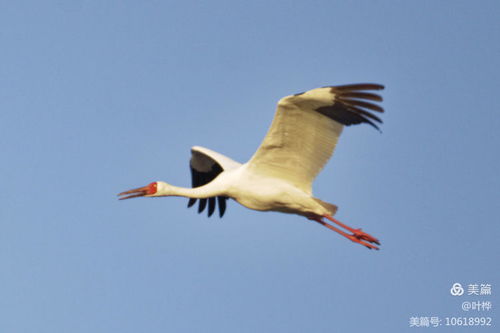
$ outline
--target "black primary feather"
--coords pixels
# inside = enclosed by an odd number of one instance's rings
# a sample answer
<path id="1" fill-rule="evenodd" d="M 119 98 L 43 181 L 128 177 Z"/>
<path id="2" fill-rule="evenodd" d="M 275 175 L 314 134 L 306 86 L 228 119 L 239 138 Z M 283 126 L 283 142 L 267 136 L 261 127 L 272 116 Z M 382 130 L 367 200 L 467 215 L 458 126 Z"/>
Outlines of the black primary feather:
<path id="1" fill-rule="evenodd" d="M 334 105 L 319 107 L 316 111 L 346 126 L 364 123 L 369 124 L 378 130 L 380 129 L 375 122 L 382 123 L 381 119 L 369 111 L 384 112 L 384 109 L 378 105 L 365 100 L 381 102 L 383 100 L 381 96 L 370 92 L 364 92 L 364 90 L 380 90 L 384 89 L 384 85 L 366 83 L 354 84 L 348 85 L 324 87 L 331 88 L 331 92 L 334 96 Z"/>
<path id="2" fill-rule="evenodd" d="M 219 175 L 223 170 L 221 166 L 215 161 L 210 159 L 213 163 L 209 171 L 201 171 L 196 169 L 191 165 L 190 165 L 192 184 L 192 188 L 199 187 L 205 185 L 209 183 Z M 192 207 L 199 199 L 198 213 L 202 213 L 208 205 L 208 217 L 212 216 L 218 203 L 219 209 L 219 214 L 221 218 L 224 214 L 226 209 L 226 203 L 227 197 L 219 196 L 217 197 L 213 197 L 202 199 L 190 198 L 188 202 L 188 207 Z M 207 155 L 202 155 L 206 158 L 209 158 Z"/>

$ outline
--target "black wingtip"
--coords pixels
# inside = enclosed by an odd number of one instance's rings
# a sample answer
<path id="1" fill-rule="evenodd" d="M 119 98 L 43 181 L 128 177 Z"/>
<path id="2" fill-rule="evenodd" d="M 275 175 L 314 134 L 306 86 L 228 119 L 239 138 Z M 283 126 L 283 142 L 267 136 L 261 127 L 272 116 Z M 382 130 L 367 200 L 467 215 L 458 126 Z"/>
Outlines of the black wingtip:
<path id="1" fill-rule="evenodd" d="M 215 210 L 216 201 L 215 197 L 212 197 L 208 199 L 208 217 L 211 217 Z"/>
<path id="2" fill-rule="evenodd" d="M 384 109 L 379 105 L 368 101 L 380 102 L 384 99 L 378 94 L 364 92 L 367 90 L 382 90 L 385 88 L 383 85 L 374 83 L 360 83 L 354 84 L 335 86 L 329 86 L 331 92 L 334 96 L 333 105 L 318 107 L 316 111 L 346 126 L 354 125 L 364 123 L 368 124 L 380 132 L 381 131 L 377 123 L 382 124 L 382 120 L 371 112 L 378 112 L 383 113 Z"/>
<path id="3" fill-rule="evenodd" d="M 220 196 L 218 197 L 219 211 L 219 215 L 221 219 L 223 217 L 226 210 L 226 204 L 227 198 L 225 197 Z"/>
<path id="4" fill-rule="evenodd" d="M 207 203 L 207 199 L 199 199 L 199 202 L 198 213 L 202 213 L 205 208 Z"/>
<path id="5" fill-rule="evenodd" d="M 381 84 L 373 83 L 357 83 L 355 84 L 351 84 L 334 86 L 330 86 L 331 88 L 335 88 L 337 90 L 355 91 L 372 90 L 384 90 L 385 86 Z"/>

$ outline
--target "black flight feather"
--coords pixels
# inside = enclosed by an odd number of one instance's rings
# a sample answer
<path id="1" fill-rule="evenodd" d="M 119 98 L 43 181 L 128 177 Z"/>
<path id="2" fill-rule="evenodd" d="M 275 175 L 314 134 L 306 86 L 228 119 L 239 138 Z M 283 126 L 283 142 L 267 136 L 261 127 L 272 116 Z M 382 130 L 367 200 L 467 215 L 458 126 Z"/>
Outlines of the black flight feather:
<path id="1" fill-rule="evenodd" d="M 191 165 L 190 165 L 192 184 L 193 188 L 199 187 L 207 184 L 214 180 L 223 170 L 221 166 L 217 162 L 213 160 L 209 157 L 203 154 L 203 157 L 211 160 L 212 164 L 209 170 L 198 170 Z M 221 218 L 223 216 L 226 209 L 226 197 L 218 196 L 220 197 L 213 197 L 202 199 L 190 198 L 188 202 L 188 207 L 192 207 L 199 200 L 198 213 L 202 213 L 208 205 L 208 217 L 212 216 L 215 211 L 217 202 L 219 206 L 220 216 Z"/>
<path id="2" fill-rule="evenodd" d="M 381 90 L 385 87 L 379 84 L 365 83 L 361 84 L 354 84 L 338 86 L 330 86 L 331 92 L 334 96 L 333 105 L 318 107 L 316 111 L 346 126 L 364 123 L 366 123 L 379 130 L 377 123 L 382 123 L 381 119 L 369 111 L 384 112 L 384 109 L 378 105 L 365 100 L 381 102 L 383 97 L 369 92 L 363 92 L 363 90 Z"/>

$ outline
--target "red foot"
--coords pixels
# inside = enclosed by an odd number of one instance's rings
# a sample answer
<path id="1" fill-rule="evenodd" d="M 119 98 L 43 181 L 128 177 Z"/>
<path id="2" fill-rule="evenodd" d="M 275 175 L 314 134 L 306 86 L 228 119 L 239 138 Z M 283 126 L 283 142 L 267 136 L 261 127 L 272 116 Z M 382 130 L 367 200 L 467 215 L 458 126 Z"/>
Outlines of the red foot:
<path id="1" fill-rule="evenodd" d="M 343 235 L 352 241 L 360 244 L 365 246 L 370 249 L 373 249 L 378 250 L 380 249 L 376 246 L 369 243 L 367 243 L 362 240 L 355 235 L 353 234 L 354 235 L 345 234 L 347 235 Z M 377 244 L 379 244 L 378 242 Z"/>
<path id="2" fill-rule="evenodd" d="M 344 224 L 330 216 L 326 215 L 324 217 L 338 225 L 343 228 L 353 233 L 349 234 L 325 222 L 319 217 L 315 217 L 309 218 L 338 233 L 354 242 L 365 246 L 370 249 L 380 250 L 377 246 L 376 246 L 369 243 L 374 243 L 380 246 L 380 243 L 378 239 L 364 232 L 360 229 L 354 229 Z"/>
<path id="3" fill-rule="evenodd" d="M 355 229 L 353 232 L 354 237 L 361 240 L 365 240 L 371 243 L 376 243 L 374 244 L 380 245 L 380 243 L 378 239 L 364 232 L 360 229 Z"/>

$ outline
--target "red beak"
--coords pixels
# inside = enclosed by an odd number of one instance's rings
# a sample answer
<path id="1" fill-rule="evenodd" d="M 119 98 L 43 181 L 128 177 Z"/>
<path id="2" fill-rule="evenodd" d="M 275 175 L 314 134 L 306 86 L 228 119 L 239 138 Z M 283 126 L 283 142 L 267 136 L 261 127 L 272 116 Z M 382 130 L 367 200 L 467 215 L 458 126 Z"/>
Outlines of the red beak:
<path id="1" fill-rule="evenodd" d="M 140 197 L 147 195 L 149 191 L 149 186 L 145 186 L 143 187 L 137 188 L 122 192 L 118 194 L 118 196 L 122 196 L 118 199 L 121 200 L 133 198 Z"/>

